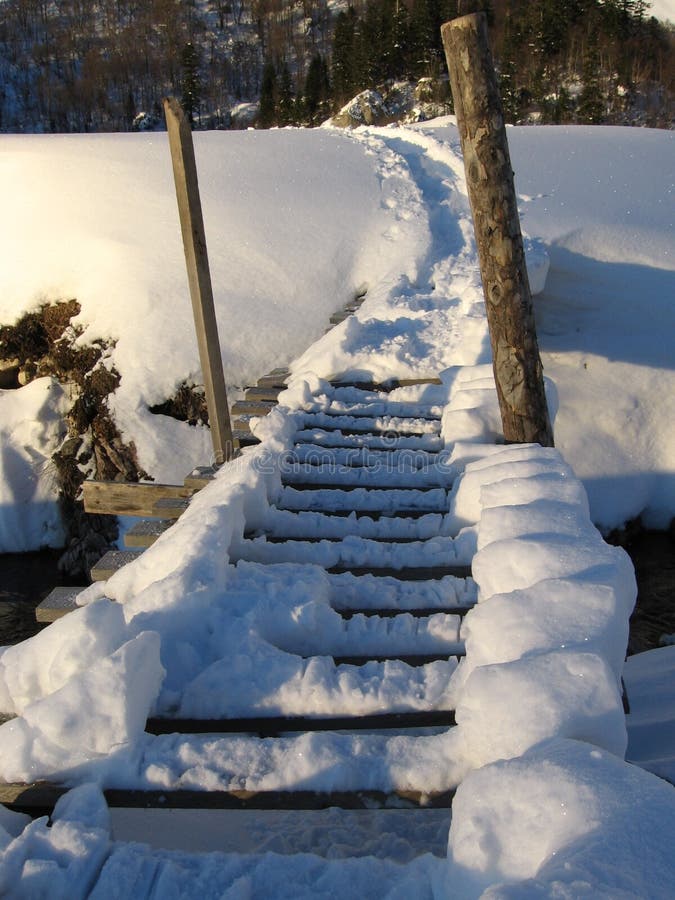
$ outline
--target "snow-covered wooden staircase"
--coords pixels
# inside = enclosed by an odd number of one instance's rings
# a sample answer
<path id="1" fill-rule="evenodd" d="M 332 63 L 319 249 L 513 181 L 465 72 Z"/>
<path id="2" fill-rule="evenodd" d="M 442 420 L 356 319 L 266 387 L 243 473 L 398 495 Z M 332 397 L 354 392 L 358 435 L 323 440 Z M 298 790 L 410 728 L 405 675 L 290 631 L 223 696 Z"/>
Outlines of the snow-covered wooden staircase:
<path id="1" fill-rule="evenodd" d="M 222 719 L 153 718 L 146 723 L 149 734 L 253 734 L 268 739 L 301 732 L 380 733 L 390 736 L 430 734 L 454 725 L 454 709 L 435 706 L 424 698 L 426 680 L 450 676 L 463 649 L 460 618 L 475 603 L 475 587 L 470 576 L 470 553 L 443 531 L 453 473 L 443 459 L 439 407 L 389 400 L 385 386 L 334 385 L 331 405 L 306 409 L 291 450 L 281 462 L 282 489 L 263 521 L 230 548 L 231 563 L 268 567 L 270 574 L 287 564 L 324 569 L 331 584 L 331 605 L 344 621 L 341 633 L 327 636 L 317 633 L 313 648 L 301 652 L 308 666 L 325 657 L 339 670 L 367 680 L 369 673 L 392 666 L 410 673 L 410 692 L 418 696 L 415 702 L 362 714 L 300 714 L 285 716 L 254 715 Z M 448 805 L 452 792 L 400 791 L 398 799 L 362 785 L 358 790 L 326 793 L 291 791 L 244 798 L 255 805 L 310 806 L 373 806 L 400 802 Z M 240 772 L 240 780 L 245 783 L 248 773 Z"/>
<path id="2" fill-rule="evenodd" d="M 146 733 L 175 747 L 205 740 L 222 746 L 222 756 L 235 755 L 210 791 L 187 784 L 168 789 L 106 790 L 110 806 L 298 808 L 376 808 L 392 806 L 450 806 L 453 779 L 427 784 L 423 759 L 437 757 L 439 750 L 422 749 L 422 766 L 412 781 L 409 774 L 424 740 L 439 740 L 456 722 L 448 684 L 464 649 L 461 633 L 462 615 L 476 603 L 476 586 L 471 577 L 472 537 L 451 535 L 448 520 L 449 495 L 455 474 L 440 437 L 441 407 L 414 400 L 391 399 L 390 392 L 401 383 L 375 385 L 334 383 L 326 395 L 292 413 L 297 425 L 291 448 L 278 463 L 282 484 L 263 517 L 233 540 L 228 554 L 239 576 L 252 571 L 254 585 L 263 577 L 286 588 L 292 600 L 297 585 L 318 576 L 328 588 L 333 626 L 294 643 L 293 630 L 276 649 L 297 659 L 303 676 L 318 667 L 335 686 L 333 706 L 312 703 L 311 690 L 290 703 L 293 713 L 254 707 L 226 716 L 165 711 L 147 720 Z M 313 734 L 343 743 L 358 742 L 360 760 L 397 755 L 401 746 L 408 760 L 405 776 L 399 780 L 370 775 L 365 766 L 336 778 L 334 788 L 306 788 L 283 777 L 284 761 L 300 740 Z M 127 550 L 108 553 L 92 574 L 95 579 L 107 578 L 157 540 L 190 502 L 183 496 L 161 498 L 148 517 L 126 535 Z M 17 786 L 15 806 L 44 811 L 64 789 L 44 784 L 39 789 Z M 213 476 L 197 469 L 185 480 L 185 487 L 195 491 Z M 268 780 L 279 787 L 260 787 L 260 759 L 273 767 Z M 272 389 L 262 380 L 256 390 L 278 392 L 280 375 L 272 373 Z M 233 741 L 255 742 L 239 759 Z M 348 685 L 349 702 L 342 703 L 340 685 Z M 5 791 L 5 802 L 12 802 L 11 785 Z M 361 699 L 354 709 L 354 684 Z M 339 750 L 348 760 L 352 751 Z"/>

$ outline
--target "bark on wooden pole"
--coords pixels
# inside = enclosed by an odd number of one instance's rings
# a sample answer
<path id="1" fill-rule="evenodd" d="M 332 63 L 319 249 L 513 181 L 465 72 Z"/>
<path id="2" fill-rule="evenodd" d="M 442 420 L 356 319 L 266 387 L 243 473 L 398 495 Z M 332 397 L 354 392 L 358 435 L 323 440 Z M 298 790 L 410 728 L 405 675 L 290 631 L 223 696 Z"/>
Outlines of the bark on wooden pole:
<path id="1" fill-rule="evenodd" d="M 473 215 L 493 357 L 494 370 L 505 439 L 509 442 L 537 442 L 545 446 L 553 446 L 553 436 L 545 398 L 542 368 L 537 342 L 531 294 L 527 274 L 512 171 L 500 98 L 489 46 L 485 12 L 461 16 L 444 24 L 441 29 L 460 136 L 470 202 Z"/>
<path id="2" fill-rule="evenodd" d="M 165 98 L 164 104 L 189 285 L 208 410 L 215 464 L 220 465 L 235 455 L 215 312 L 200 198 L 192 134 L 186 117 L 179 103 L 173 98 Z"/>

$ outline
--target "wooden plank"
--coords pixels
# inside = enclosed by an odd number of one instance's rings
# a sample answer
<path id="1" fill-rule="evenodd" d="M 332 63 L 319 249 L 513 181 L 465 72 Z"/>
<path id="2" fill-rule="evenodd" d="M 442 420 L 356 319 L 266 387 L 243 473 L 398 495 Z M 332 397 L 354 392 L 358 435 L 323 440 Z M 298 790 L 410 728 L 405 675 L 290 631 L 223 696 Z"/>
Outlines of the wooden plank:
<path id="1" fill-rule="evenodd" d="M 250 401 L 277 401 L 279 395 L 286 387 L 274 386 L 268 387 L 248 387 L 245 391 L 245 400 Z"/>
<path id="2" fill-rule="evenodd" d="M 280 544 L 289 543 L 295 541 L 305 543 L 317 543 L 330 542 L 334 544 L 341 543 L 345 538 L 354 536 L 361 537 L 365 540 L 380 542 L 385 542 L 391 544 L 407 544 L 419 542 L 426 538 L 414 537 L 364 537 L 361 535 L 353 535 L 347 534 L 337 537 L 329 537 L 314 533 L 286 535 L 273 534 L 262 531 L 256 532 L 244 532 L 244 540 L 255 540 L 264 537 L 266 542 L 272 544 Z"/>
<path id="3" fill-rule="evenodd" d="M 167 519 L 142 519 L 124 534 L 124 545 L 129 548 L 146 548 L 150 546 L 173 524 L 173 520 Z"/>
<path id="4" fill-rule="evenodd" d="M 372 617 L 393 618 L 403 615 L 410 615 L 415 618 L 425 618 L 439 614 L 464 617 L 473 606 L 467 606 L 434 607 L 405 609 L 401 608 L 357 608 L 343 609 L 339 608 L 334 610 L 344 619 L 348 620 L 356 616 L 361 615 L 368 618 Z"/>
<path id="5" fill-rule="evenodd" d="M 384 484 L 376 485 L 372 485 L 356 482 L 352 483 L 336 480 L 332 482 L 307 482 L 297 481 L 287 480 L 288 475 L 282 478 L 282 485 L 301 491 L 322 490 L 337 490 L 344 491 L 367 490 L 371 491 L 380 490 L 386 490 Z M 413 490 L 420 493 L 427 493 L 441 489 L 447 490 L 451 487 L 450 483 L 447 488 L 439 485 L 421 485 L 417 488 L 408 484 L 395 488 L 400 491 Z M 432 511 L 448 513 L 447 507 L 442 510 L 436 508 Z"/>
<path id="6" fill-rule="evenodd" d="M 197 466 L 185 477 L 184 482 L 185 487 L 190 489 L 195 492 L 199 491 L 210 483 L 216 476 L 219 467 L 215 466 Z"/>
<path id="7" fill-rule="evenodd" d="M 351 387 L 360 390 L 382 392 L 387 393 L 402 387 L 406 387 L 429 384 L 430 385 L 442 385 L 442 380 L 438 377 L 433 375 L 413 378 L 398 378 L 394 377 L 377 382 L 372 381 L 341 380 L 337 378 L 331 381 L 332 386 L 337 388 L 346 387 Z"/>
<path id="8" fill-rule="evenodd" d="M 386 509 L 382 510 L 359 510 L 349 509 L 328 511 L 320 509 L 321 514 L 345 518 L 353 515 L 357 518 L 369 518 L 375 522 L 383 518 L 401 518 L 418 519 L 427 515 L 443 515 L 448 513 L 447 507 L 442 509 L 438 507 L 421 507 L 417 508 Z M 308 500 L 303 507 L 289 507 L 277 502 L 274 506 L 280 510 L 297 513 L 298 512 L 317 511 L 311 497 L 312 486 L 307 487 Z M 293 485 L 294 490 L 297 485 Z"/>
<path id="9" fill-rule="evenodd" d="M 189 504 L 189 499 L 185 498 L 160 498 L 154 506 L 151 515 L 159 518 L 175 520 L 186 510 Z"/>
<path id="10" fill-rule="evenodd" d="M 339 716 L 321 717 L 299 716 L 280 716 L 213 719 L 187 719 L 154 717 L 147 720 L 145 731 L 149 734 L 221 734 L 250 733 L 265 737 L 273 737 L 283 733 L 300 732 L 393 730 L 429 727 L 451 727 L 455 725 L 455 710 L 434 710 L 420 712 L 388 713 L 359 716 Z"/>
<path id="11" fill-rule="evenodd" d="M 313 424 L 311 417 L 313 413 L 308 413 L 302 430 L 315 429 L 330 433 L 339 433 L 345 435 L 362 435 L 385 436 L 392 441 L 399 438 L 427 436 L 438 437 L 440 430 L 426 431 L 420 426 L 413 425 L 404 431 L 399 431 L 394 427 L 390 427 L 374 425 L 346 424 L 341 425 L 323 421 L 319 424 Z M 340 415 L 334 414 L 333 418 L 338 419 Z"/>
<path id="12" fill-rule="evenodd" d="M 315 810 L 332 808 L 358 809 L 413 808 L 419 806 L 426 808 L 450 808 L 455 791 L 425 793 L 405 790 L 386 792 L 367 789 L 350 791 L 321 792 L 304 790 L 270 791 L 250 791 L 242 790 L 220 791 L 176 790 L 135 790 L 107 788 L 103 793 L 110 808 L 173 809 L 244 809 Z M 0 802 L 13 810 L 24 812 L 35 818 L 51 815 L 56 803 L 70 788 L 42 781 L 30 784 L 0 784 Z"/>
<path id="13" fill-rule="evenodd" d="M 259 439 L 250 433 L 250 430 L 247 422 L 245 429 L 240 428 L 238 422 L 234 422 L 235 427 L 234 434 L 235 441 L 239 448 L 254 446 L 260 443 Z"/>
<path id="14" fill-rule="evenodd" d="M 452 657 L 465 657 L 465 648 L 463 642 L 458 642 L 445 653 L 415 654 L 376 654 L 333 657 L 334 665 L 339 666 L 353 666 L 362 667 L 371 662 L 382 663 L 393 661 L 401 662 L 413 668 L 418 668 L 439 661 L 447 661 Z"/>
<path id="15" fill-rule="evenodd" d="M 90 574 L 92 581 L 104 581 L 111 577 L 122 567 L 134 561 L 141 555 L 142 551 L 132 551 L 110 550 L 92 568 Z"/>
<path id="16" fill-rule="evenodd" d="M 288 377 L 291 375 L 287 368 L 275 368 L 268 373 L 257 380 L 257 386 L 261 388 L 272 387 L 278 387 L 282 389 L 286 389 Z"/>
<path id="17" fill-rule="evenodd" d="M 233 416 L 263 416 L 270 412 L 277 404 L 276 400 L 239 400 L 233 405 L 231 411 Z"/>
<path id="18" fill-rule="evenodd" d="M 75 599 L 85 588 L 83 586 L 69 587 L 58 586 L 54 588 L 42 602 L 35 608 L 35 617 L 37 622 L 44 623 L 50 623 L 73 611 L 78 608 Z"/>
<path id="19" fill-rule="evenodd" d="M 205 233 L 199 191 L 196 163 L 190 126 L 179 103 L 173 98 L 165 98 L 164 106 L 188 277 L 189 286 L 208 411 L 215 462 L 219 464 L 234 457 L 236 451 L 230 421 L 209 266 Z"/>
<path id="20" fill-rule="evenodd" d="M 187 499 L 193 494 L 194 490 L 183 485 L 174 485 L 154 483 L 131 483 L 87 480 L 83 484 L 83 492 L 84 508 L 86 513 L 116 515 L 136 517 L 152 517 L 156 515 L 155 504 L 162 499 Z"/>

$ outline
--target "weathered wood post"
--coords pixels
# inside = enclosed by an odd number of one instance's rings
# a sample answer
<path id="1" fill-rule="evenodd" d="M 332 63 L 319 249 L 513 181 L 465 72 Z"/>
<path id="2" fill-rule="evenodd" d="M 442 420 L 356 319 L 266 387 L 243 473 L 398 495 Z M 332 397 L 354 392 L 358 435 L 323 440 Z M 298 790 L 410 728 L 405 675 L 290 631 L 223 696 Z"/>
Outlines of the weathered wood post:
<path id="1" fill-rule="evenodd" d="M 545 446 L 553 446 L 553 435 L 546 403 L 541 362 L 537 342 L 532 301 L 527 273 L 514 184 L 500 97 L 489 45 L 485 12 L 462 16 L 444 24 L 441 29 L 460 136 L 470 202 L 473 215 L 493 357 L 494 370 L 505 439 L 509 442 L 537 442 Z"/>
<path id="2" fill-rule="evenodd" d="M 192 135 L 187 119 L 179 103 L 173 98 L 165 98 L 164 105 L 187 270 L 200 359 L 204 380 L 206 398 L 213 445 L 215 466 L 234 457 L 235 451 L 229 413 L 213 297 Z"/>

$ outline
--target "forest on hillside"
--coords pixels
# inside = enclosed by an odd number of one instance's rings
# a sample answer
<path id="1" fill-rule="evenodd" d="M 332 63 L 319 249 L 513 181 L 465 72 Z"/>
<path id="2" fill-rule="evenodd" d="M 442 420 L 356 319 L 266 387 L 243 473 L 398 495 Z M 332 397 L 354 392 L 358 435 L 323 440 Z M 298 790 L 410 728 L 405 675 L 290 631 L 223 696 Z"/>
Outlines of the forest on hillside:
<path id="1" fill-rule="evenodd" d="M 196 128 L 220 128 L 321 123 L 362 90 L 379 90 L 384 96 L 403 82 L 419 86 L 409 96 L 433 102 L 430 110 L 451 110 L 445 65 L 440 39 L 440 24 L 458 14 L 456 0 L 247 0 L 0 0 L 0 132 L 77 132 L 120 131 L 161 126 L 161 98 L 169 93 L 179 96 Z M 485 5 L 506 114 L 510 122 L 547 122 L 626 123 L 671 128 L 675 121 L 675 28 L 650 16 L 648 0 L 488 0 Z M 400 113 L 424 118 L 424 108 L 410 109 L 410 105 Z"/>

